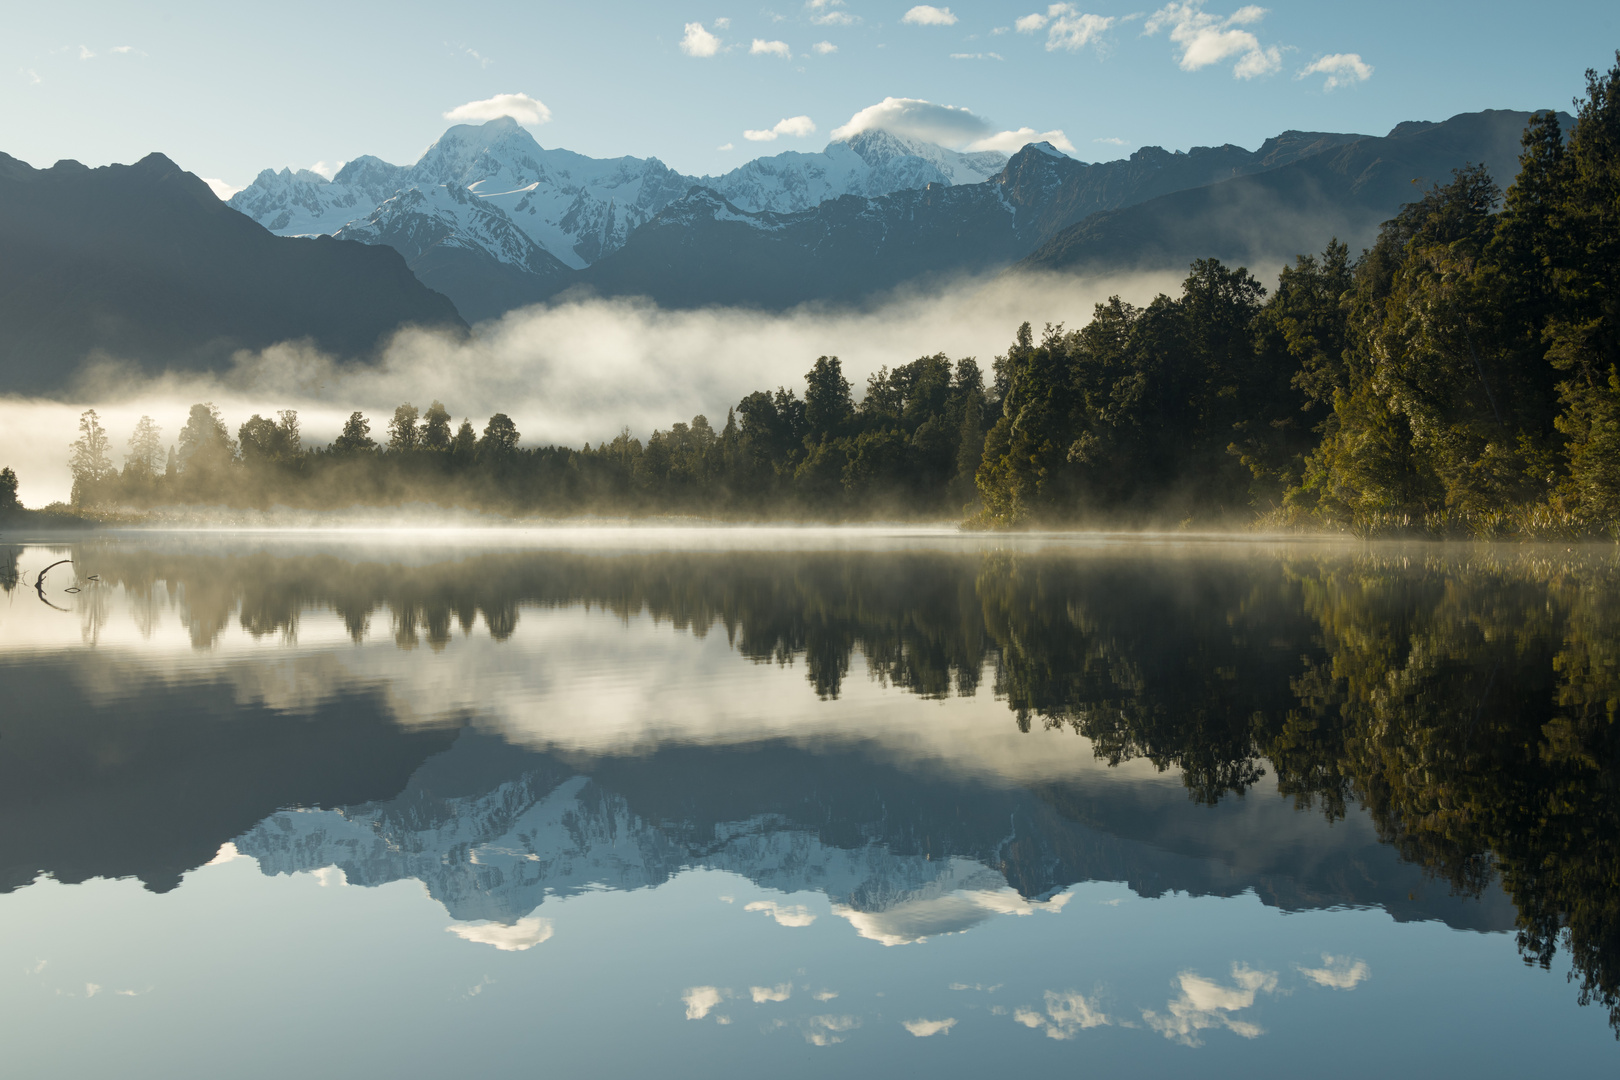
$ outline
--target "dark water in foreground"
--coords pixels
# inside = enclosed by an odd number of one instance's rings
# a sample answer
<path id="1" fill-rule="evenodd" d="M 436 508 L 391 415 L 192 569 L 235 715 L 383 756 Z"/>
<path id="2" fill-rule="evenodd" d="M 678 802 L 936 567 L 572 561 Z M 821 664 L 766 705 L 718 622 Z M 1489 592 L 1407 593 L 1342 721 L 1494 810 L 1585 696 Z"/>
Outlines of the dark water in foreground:
<path id="1" fill-rule="evenodd" d="M 1620 1062 L 1620 559 L 1614 551 L 993 540 L 925 535 L 577 531 L 494 535 L 161 536 L 0 548 L 0 996 L 8 1074 L 37 1076 L 866 1075 L 1183 1075 L 1613 1075 Z"/>

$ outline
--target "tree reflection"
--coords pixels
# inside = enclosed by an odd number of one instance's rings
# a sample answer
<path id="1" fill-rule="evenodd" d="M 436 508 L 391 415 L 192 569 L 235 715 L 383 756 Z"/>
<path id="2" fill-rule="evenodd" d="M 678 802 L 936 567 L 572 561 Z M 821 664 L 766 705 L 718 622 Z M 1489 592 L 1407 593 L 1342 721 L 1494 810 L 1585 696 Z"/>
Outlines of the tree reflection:
<path id="1" fill-rule="evenodd" d="M 756 663 L 802 664 L 812 691 L 837 698 L 860 658 L 870 679 L 930 698 L 976 694 L 987 677 L 1020 729 L 1059 728 L 1082 735 L 1111 764 L 1139 758 L 1178 772 L 1197 803 L 1243 796 L 1270 772 L 1281 793 L 1333 820 L 1364 807 L 1385 842 L 1463 895 L 1501 883 L 1518 907 L 1519 945 L 1527 961 L 1547 966 L 1565 949 L 1585 1001 L 1603 1006 L 1620 1032 L 1620 569 L 1612 552 L 1426 550 L 1315 554 L 1247 548 L 1147 558 L 1138 553 L 667 553 L 608 556 L 552 552 L 490 554 L 422 565 L 344 560 L 335 556 L 222 556 L 85 548 L 79 567 L 141 599 L 148 628 L 166 594 L 199 648 L 210 648 L 233 622 L 250 635 L 295 638 L 305 612 L 334 611 L 356 643 L 386 632 L 400 648 L 443 649 L 479 627 L 498 642 L 517 633 L 525 609 L 584 606 L 627 619 L 643 615 L 698 636 L 723 631 L 736 653 Z"/>

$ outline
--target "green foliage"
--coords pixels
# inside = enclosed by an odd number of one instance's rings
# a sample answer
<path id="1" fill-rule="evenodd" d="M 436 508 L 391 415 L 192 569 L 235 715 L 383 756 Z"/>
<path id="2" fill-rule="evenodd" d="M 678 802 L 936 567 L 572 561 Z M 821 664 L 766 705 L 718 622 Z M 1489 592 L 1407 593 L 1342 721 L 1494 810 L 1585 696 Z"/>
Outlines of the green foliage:
<path id="1" fill-rule="evenodd" d="M 0 514 L 21 508 L 18 498 L 18 479 L 16 473 L 9 467 L 0 468 Z"/>

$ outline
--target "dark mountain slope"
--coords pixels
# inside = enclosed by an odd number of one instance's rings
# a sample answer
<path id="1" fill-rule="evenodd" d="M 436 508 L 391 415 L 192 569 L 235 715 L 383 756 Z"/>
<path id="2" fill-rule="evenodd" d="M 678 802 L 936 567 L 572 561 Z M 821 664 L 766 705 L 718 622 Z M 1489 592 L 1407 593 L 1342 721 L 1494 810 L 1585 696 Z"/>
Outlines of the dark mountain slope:
<path id="1" fill-rule="evenodd" d="M 396 251 L 322 237 L 314 240 L 279 238 L 218 200 L 205 183 L 158 153 L 133 164 L 92 169 L 68 160 L 41 171 L 0 153 L 0 392 L 45 392 L 63 388 L 92 353 L 135 362 L 147 371 L 204 369 L 224 364 L 234 350 L 305 338 L 342 357 L 360 357 L 372 351 L 381 339 L 403 324 L 466 326 L 449 300 L 418 282 Z"/>
<path id="2" fill-rule="evenodd" d="M 697 186 L 629 236 L 624 247 L 576 274 L 571 281 L 606 295 L 643 295 L 677 308 L 729 303 L 780 309 L 808 301 L 856 302 L 905 284 L 916 285 L 997 269 L 1016 261 L 1067 225 L 1097 211 L 1132 204 L 1159 195 L 1276 167 L 1360 140 L 1361 136 L 1287 132 L 1252 152 L 1232 145 L 1172 153 L 1150 146 L 1121 161 L 1091 165 L 1068 158 L 1046 143 L 1026 145 L 990 182 L 967 185 L 938 185 L 871 198 L 844 196 L 794 214 L 746 213 L 711 191 Z"/>
<path id="3" fill-rule="evenodd" d="M 1136 205 L 1094 215 L 1059 232 L 1020 263 L 1026 269 L 1104 272 L 1128 269 L 1181 269 L 1198 257 L 1215 256 L 1229 263 L 1249 265 L 1289 260 L 1296 254 L 1319 251 L 1336 235 L 1355 251 L 1372 242 L 1380 224 L 1465 163 L 1484 163 L 1504 188 L 1516 176 L 1520 137 L 1531 113 L 1498 110 L 1460 115 L 1439 124 L 1406 123 L 1381 138 L 1367 138 L 1266 171 L 1194 189 L 1163 195 Z"/>

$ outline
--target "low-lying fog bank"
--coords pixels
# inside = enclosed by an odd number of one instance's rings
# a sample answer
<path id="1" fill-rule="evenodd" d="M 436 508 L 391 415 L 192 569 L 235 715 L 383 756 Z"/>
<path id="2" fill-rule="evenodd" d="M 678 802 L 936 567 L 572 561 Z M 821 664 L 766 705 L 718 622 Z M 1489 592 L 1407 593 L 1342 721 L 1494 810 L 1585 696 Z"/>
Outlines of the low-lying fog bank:
<path id="1" fill-rule="evenodd" d="M 323 445 L 335 437 L 352 409 L 365 411 L 379 434 L 397 404 L 442 400 L 457 420 L 503 412 L 514 418 L 526 445 L 598 443 L 627 427 L 638 437 L 704 413 L 719 427 L 729 407 L 752 390 L 799 385 L 818 355 L 839 355 L 858 398 L 869 374 L 935 353 L 978 358 L 986 371 L 1022 322 L 1079 325 L 1089 320 L 1093 305 L 1116 293 L 1137 304 L 1178 288 L 1182 272 L 1095 279 L 1022 275 L 965 281 L 936 293 L 899 295 L 867 310 L 806 307 L 780 314 L 738 309 L 670 311 L 636 300 L 583 300 L 525 308 L 482 326 L 464 343 L 436 333 L 405 331 L 392 340 L 374 366 L 341 366 L 307 346 L 291 342 L 257 353 L 240 353 L 232 371 L 213 376 L 133 377 L 112 362 L 91 371 L 64 401 L 0 397 L 0 463 L 17 471 L 21 502 L 32 507 L 69 498 L 72 482 L 66 461 L 81 412 L 94 407 L 111 437 L 115 463 L 122 464 L 123 446 L 141 415 L 160 424 L 165 446 L 174 442 L 192 403 L 217 404 L 232 431 L 252 414 L 296 409 L 308 444 Z"/>

